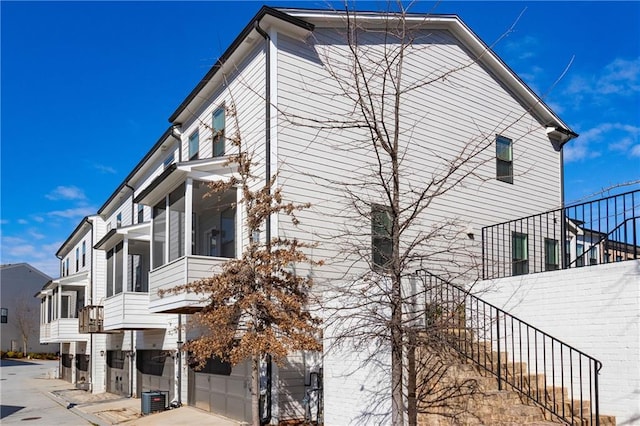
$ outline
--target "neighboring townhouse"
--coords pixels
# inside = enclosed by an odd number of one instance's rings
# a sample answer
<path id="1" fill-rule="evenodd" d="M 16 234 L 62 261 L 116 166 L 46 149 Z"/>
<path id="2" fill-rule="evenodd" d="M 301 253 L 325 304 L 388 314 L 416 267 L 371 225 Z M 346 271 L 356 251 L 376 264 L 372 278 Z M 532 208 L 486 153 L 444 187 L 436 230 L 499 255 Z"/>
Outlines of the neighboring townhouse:
<path id="1" fill-rule="evenodd" d="M 59 351 L 58 345 L 50 345 L 44 342 L 38 343 L 39 323 L 38 319 L 39 301 L 33 298 L 34 294 L 50 281 L 50 277 L 27 263 L 0 264 L 0 327 L 1 333 L 0 350 L 4 352 L 11 351 L 25 353 L 55 353 Z"/>
<path id="2" fill-rule="evenodd" d="M 59 343 L 61 360 L 60 369 L 60 378 L 75 384 L 80 388 L 89 390 L 99 372 L 96 368 L 93 336 L 80 331 L 79 319 L 81 310 L 93 300 L 93 295 L 97 258 L 93 246 L 95 237 L 99 233 L 100 219 L 96 216 L 84 217 L 57 252 L 56 256 L 60 261 L 60 276 L 46 284 L 36 296 L 41 299 L 40 330 L 40 343 Z"/>
<path id="3" fill-rule="evenodd" d="M 336 66 L 349 54 L 345 41 L 345 15 L 339 11 L 262 8 L 170 117 L 171 126 L 92 218 L 84 221 L 59 251 L 64 273 L 59 280 L 67 279 L 67 258 L 73 271 L 75 251 L 94 223 L 101 223 L 90 245 L 96 259 L 83 282 L 92 287 L 81 314 L 83 331 L 65 353 L 87 354 L 102 373 L 91 376 L 93 392 L 106 391 L 138 397 L 146 390 L 165 390 L 172 401 L 223 414 L 240 421 L 251 421 L 249 367 L 212 360 L 201 370 L 193 369 L 179 346 L 198 332 L 187 327 L 190 315 L 205 306 L 201 296 L 193 293 L 157 293 L 213 274 L 227 259 L 239 257 L 250 238 L 262 241 L 282 235 L 317 244 L 312 258 L 328 260 L 324 266 L 310 272 L 318 284 L 316 294 L 320 300 L 371 266 L 366 260 L 343 255 L 341 235 L 347 230 L 362 245 L 378 249 L 371 223 L 357 225 L 347 213 L 353 208 L 340 185 L 361 182 L 376 160 L 372 150 L 349 144 L 370 137 L 360 129 L 308 124 L 348 116 L 351 106 L 333 78 L 343 72 Z M 403 162 L 405 184 L 414 188 L 429 185 L 448 158 L 459 156 L 471 145 L 476 146 L 473 174 L 419 215 L 414 237 L 450 220 L 470 259 L 489 260 L 484 228 L 562 206 L 562 146 L 577 135 L 515 75 L 456 15 L 407 15 L 415 37 L 404 64 L 406 85 L 418 84 L 425 76 L 457 70 L 407 95 L 400 112 L 410 133 Z M 354 424 L 371 405 L 369 390 L 384 383 L 389 373 L 386 364 L 353 370 L 363 355 L 354 350 L 330 351 L 326 343 L 324 354 L 296 353 L 281 365 L 264 365 L 263 420 L 270 423 L 304 417 L 303 400 L 308 399 L 322 376 L 325 424 Z M 284 216 L 273 216 L 260 235 L 246 235 L 239 188 L 208 197 L 208 183 L 231 178 L 235 170 L 226 162 L 233 149 L 227 138 L 239 134 L 256 158 L 256 187 L 275 173 L 286 200 L 313 205 L 299 214 L 300 224 L 293 224 Z M 526 233 L 509 234 L 509 276 L 528 273 L 529 246 Z M 372 51 L 384 47 L 386 15 L 364 13 L 360 21 L 363 39 Z M 384 196 L 370 188 L 357 193 L 374 210 L 385 205 Z M 560 237 L 547 243 L 549 269 L 559 269 Z M 433 264 L 417 262 L 408 269 L 439 271 L 445 255 Z M 384 399 L 377 410 L 389 414 L 389 401 Z M 324 330 L 324 341 L 329 343 L 335 330 Z M 480 277 L 488 266 L 470 271 Z M 561 220 L 552 224 L 561 234 Z M 491 267 L 506 268 L 495 261 Z"/>

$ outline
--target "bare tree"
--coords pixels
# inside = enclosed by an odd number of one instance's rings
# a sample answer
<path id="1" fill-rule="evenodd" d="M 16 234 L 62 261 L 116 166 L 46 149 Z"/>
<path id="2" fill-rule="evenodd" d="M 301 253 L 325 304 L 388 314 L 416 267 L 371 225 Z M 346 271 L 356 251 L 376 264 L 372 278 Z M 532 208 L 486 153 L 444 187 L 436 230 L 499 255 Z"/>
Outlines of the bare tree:
<path id="1" fill-rule="evenodd" d="M 255 162 L 251 147 L 244 145 L 240 132 L 240 126 L 236 123 L 236 133 L 224 136 L 235 152 L 229 156 L 226 165 L 235 169 L 234 176 L 225 181 L 209 183 L 209 196 L 239 187 L 242 193 L 240 204 L 244 211 L 243 218 L 247 239 L 241 243 L 244 248 L 241 258 L 227 261 L 218 273 L 209 278 L 179 286 L 171 290 L 172 293 L 193 292 L 203 295 L 207 303 L 203 310 L 193 315 L 191 324 L 199 330 L 199 336 L 187 342 L 181 350 L 192 352 L 192 362 L 203 366 L 209 358 L 216 357 L 235 365 L 246 360 L 251 362 L 252 421 L 254 425 L 261 425 L 259 405 L 260 395 L 260 362 L 268 356 L 280 364 L 291 352 L 304 350 L 317 351 L 321 349 L 318 319 L 308 310 L 309 296 L 313 282 L 311 276 L 297 273 L 296 268 L 302 265 L 314 267 L 323 264 L 306 256 L 304 249 L 311 247 L 300 241 L 279 236 L 262 242 L 259 237 L 272 215 L 280 214 L 289 217 L 294 225 L 298 223 L 295 213 L 310 206 L 306 204 L 296 204 L 284 202 L 280 188 L 274 186 L 276 175 L 266 182 L 254 175 Z M 227 116 L 238 119 L 233 103 L 227 107 Z"/>
<path id="2" fill-rule="evenodd" d="M 420 66 L 420 56 L 434 45 L 425 41 L 433 35 L 424 25 L 425 18 L 412 17 L 400 3 L 399 11 L 379 20 L 347 10 L 343 15 L 343 40 L 333 43 L 317 39 L 310 41 L 326 74 L 326 81 L 308 83 L 305 87 L 307 96 L 327 100 L 333 107 L 330 112 L 307 114 L 296 109 L 280 110 L 289 124 L 315 130 L 317 140 L 327 141 L 340 140 L 331 148 L 356 159 L 365 158 L 348 178 L 334 175 L 313 176 L 324 181 L 326 186 L 339 189 L 347 202 L 339 214 L 343 218 L 344 230 L 331 235 L 331 244 L 337 245 L 338 263 L 350 265 L 337 286 L 327 285 L 323 307 L 326 313 L 325 342 L 334 348 L 349 344 L 349 350 L 360 352 L 362 363 L 379 364 L 382 356 L 390 358 L 391 421 L 392 425 L 404 425 L 407 411 L 413 412 L 409 423 L 415 423 L 416 399 L 415 378 L 420 364 L 406 356 L 416 345 L 415 331 L 421 314 L 414 304 L 424 289 L 410 288 L 409 284 L 416 271 L 427 268 L 451 279 L 464 277 L 466 283 L 478 278 L 476 243 L 468 236 L 468 222 L 454 215 L 447 217 L 429 217 L 434 212 L 441 216 L 443 208 L 440 203 L 470 180 L 482 181 L 480 169 L 495 158 L 486 151 L 493 147 L 495 135 L 508 130 L 528 113 L 507 117 L 489 127 L 478 125 L 475 134 L 455 143 L 442 152 L 431 148 L 418 132 L 419 122 L 428 120 L 431 112 L 422 110 L 413 103 L 422 97 L 432 95 L 446 85 L 455 92 L 451 78 L 477 63 L 480 58 L 470 55 L 454 65 L 425 64 L 424 72 L 416 73 L 415 67 Z M 410 158 L 419 146 L 429 163 L 416 178 L 416 161 Z M 438 402 L 448 397 L 450 389 L 422 399 Z M 457 383 L 454 387 L 459 394 L 473 390 L 469 383 Z M 364 415 L 381 423 L 388 422 L 373 409 Z M 537 124 L 530 126 L 529 131 L 541 129 Z M 425 369 L 434 367 L 428 362 L 421 365 Z M 436 371 L 434 376 L 436 383 L 442 372 Z M 406 403 L 408 395 L 411 401 L 412 409 Z M 413 381 L 407 386 L 406 377 Z"/>
<path id="3" fill-rule="evenodd" d="M 24 356 L 27 355 L 29 339 L 37 330 L 38 323 L 37 322 L 38 314 L 39 310 L 34 307 L 24 295 L 15 299 L 13 306 L 14 306 L 14 314 L 16 327 L 22 339 L 22 351 Z"/>

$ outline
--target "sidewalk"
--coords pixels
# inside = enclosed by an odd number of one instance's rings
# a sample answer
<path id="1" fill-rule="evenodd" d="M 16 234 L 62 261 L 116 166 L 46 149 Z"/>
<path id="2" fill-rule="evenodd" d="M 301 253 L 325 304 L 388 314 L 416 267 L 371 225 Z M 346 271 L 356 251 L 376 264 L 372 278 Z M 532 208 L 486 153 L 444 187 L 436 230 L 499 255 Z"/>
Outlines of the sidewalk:
<path id="1" fill-rule="evenodd" d="M 70 383 L 57 379 L 49 379 L 60 383 L 56 390 L 49 393 L 50 397 L 60 404 L 65 406 L 86 420 L 100 426 L 120 425 L 137 426 L 189 426 L 205 424 L 215 426 L 237 426 L 241 424 L 227 418 L 210 413 L 188 406 L 184 406 L 179 408 L 151 414 L 145 416 L 141 415 L 141 399 L 127 398 L 108 393 L 92 394 L 82 390 L 74 389 Z"/>

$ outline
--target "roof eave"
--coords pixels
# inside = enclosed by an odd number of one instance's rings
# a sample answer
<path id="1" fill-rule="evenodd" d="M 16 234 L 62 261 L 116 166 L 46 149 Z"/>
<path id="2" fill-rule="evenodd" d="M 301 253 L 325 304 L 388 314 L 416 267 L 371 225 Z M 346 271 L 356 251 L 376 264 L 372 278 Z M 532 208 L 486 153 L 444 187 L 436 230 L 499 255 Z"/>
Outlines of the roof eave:
<path id="1" fill-rule="evenodd" d="M 255 26 L 261 22 L 266 16 L 270 16 L 308 31 L 313 31 L 314 25 L 299 18 L 290 15 L 280 10 L 272 8 L 267 6 L 263 6 L 244 28 L 236 38 L 210 69 L 202 79 L 183 101 L 169 118 L 169 123 L 184 122 L 182 115 L 187 109 L 192 110 L 190 106 L 194 100 L 197 100 L 200 93 L 209 83 L 219 71 L 238 49 L 249 35 L 255 30 Z"/>

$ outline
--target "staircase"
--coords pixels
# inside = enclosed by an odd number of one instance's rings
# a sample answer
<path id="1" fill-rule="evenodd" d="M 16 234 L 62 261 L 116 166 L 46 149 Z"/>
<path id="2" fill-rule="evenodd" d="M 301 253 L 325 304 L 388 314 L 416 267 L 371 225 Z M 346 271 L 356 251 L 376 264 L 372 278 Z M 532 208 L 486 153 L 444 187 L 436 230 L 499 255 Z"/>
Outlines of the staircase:
<path id="1" fill-rule="evenodd" d="M 425 272 L 422 278 L 425 285 L 424 327 L 413 335 L 408 365 L 414 371 L 415 383 L 409 382 L 409 411 L 416 413 L 417 425 L 542 425 L 565 424 L 585 426 L 615 426 L 615 417 L 599 414 L 598 375 L 602 364 L 595 359 L 469 293 L 463 289 Z"/>

